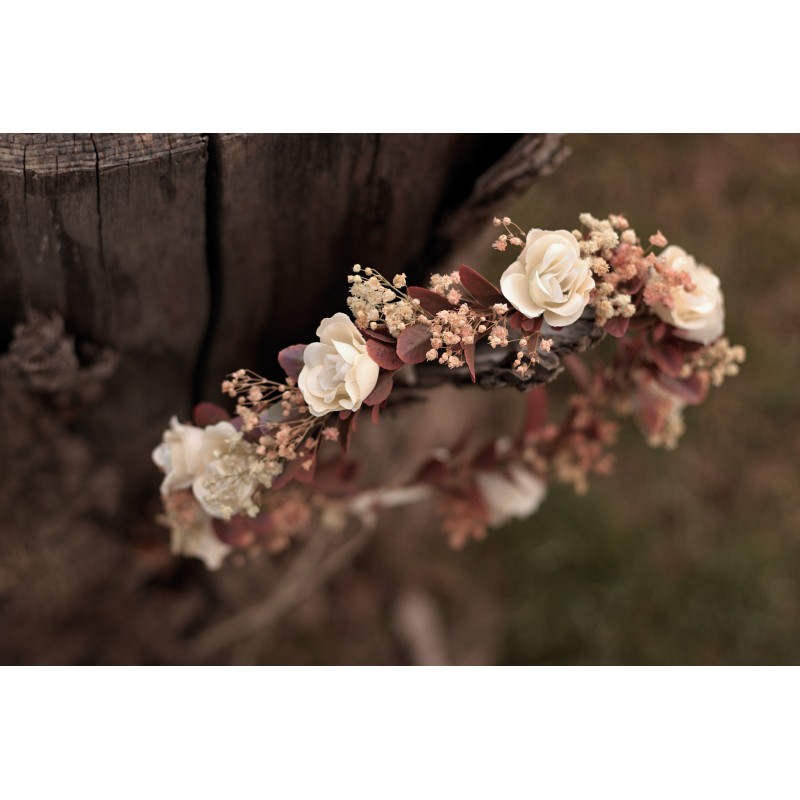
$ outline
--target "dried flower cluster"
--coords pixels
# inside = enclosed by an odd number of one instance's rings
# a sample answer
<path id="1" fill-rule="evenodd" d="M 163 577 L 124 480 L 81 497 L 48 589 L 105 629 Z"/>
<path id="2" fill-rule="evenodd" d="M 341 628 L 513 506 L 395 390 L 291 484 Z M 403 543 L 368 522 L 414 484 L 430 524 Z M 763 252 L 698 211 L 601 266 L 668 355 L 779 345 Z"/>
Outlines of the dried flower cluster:
<path id="1" fill-rule="evenodd" d="M 571 485 L 579 495 L 588 491 L 590 477 L 611 472 L 620 416 L 633 415 L 651 446 L 674 448 L 685 429 L 684 410 L 703 401 L 711 387 L 738 373 L 746 352 L 723 337 L 724 303 L 718 277 L 658 231 L 644 245 L 623 215 L 599 219 L 582 213 L 580 230 L 522 230 L 507 217 L 495 217 L 494 226 L 503 230 L 491 246 L 500 253 L 516 247 L 519 255 L 501 276 L 499 288 L 469 267 L 431 276 L 427 286 L 409 286 L 405 273 L 389 279 L 373 268 L 356 265 L 348 279 L 350 317 L 340 312 L 321 321 L 315 342 L 286 348 L 277 356 L 286 378 L 276 382 L 240 368 L 222 383 L 222 393 L 236 400 L 234 416 L 208 402 L 195 408 L 194 424 L 181 424 L 174 418 L 152 458 L 165 474 L 161 489 L 174 552 L 203 559 L 210 569 L 218 568 L 230 552 L 277 552 L 314 527 L 337 532 L 351 520 L 374 526 L 379 509 L 425 500 L 439 511 L 442 531 L 454 548 L 485 537 L 487 529 L 532 514 L 544 499 L 550 479 Z M 476 352 L 500 351 L 491 363 L 523 381 L 554 345 L 557 331 L 588 319 L 617 341 L 612 362 L 590 369 L 572 355 L 564 360 L 577 385 L 560 423 L 548 420 L 546 390 L 540 386 L 527 392 L 525 425 L 516 437 L 500 439 L 477 449 L 465 441 L 451 452 L 436 451 L 413 478 L 403 486 L 367 486 L 355 482 L 356 466 L 345 454 L 362 410 L 369 407 L 374 422 L 391 398 L 396 373 L 414 366 L 455 369 L 477 381 Z"/>

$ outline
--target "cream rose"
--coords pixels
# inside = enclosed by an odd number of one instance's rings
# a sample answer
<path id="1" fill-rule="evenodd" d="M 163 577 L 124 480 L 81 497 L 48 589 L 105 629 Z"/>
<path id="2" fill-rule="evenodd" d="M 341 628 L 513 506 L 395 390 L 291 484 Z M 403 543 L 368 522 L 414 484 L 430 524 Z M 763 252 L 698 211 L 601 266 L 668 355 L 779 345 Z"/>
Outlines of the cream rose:
<path id="1" fill-rule="evenodd" d="M 545 322 L 554 327 L 561 327 L 572 324 L 580 317 L 589 300 L 589 296 L 595 285 L 588 262 L 581 259 L 578 240 L 567 230 L 551 231 L 532 229 L 527 235 L 527 241 L 517 261 L 504 272 L 500 280 L 501 291 L 513 306 L 528 318 L 536 318 L 543 314 Z"/>
<path id="2" fill-rule="evenodd" d="M 669 268 L 687 273 L 696 288 L 690 292 L 681 288 L 675 289 L 673 295 L 674 304 L 671 309 L 662 304 L 658 304 L 653 307 L 654 312 L 663 320 L 676 328 L 675 335 L 686 340 L 708 345 L 720 336 L 724 329 L 724 301 L 720 286 L 720 279 L 705 265 L 698 265 L 693 257 L 677 246 L 671 245 L 662 252 L 660 257 Z"/>
<path id="3" fill-rule="evenodd" d="M 163 433 L 163 442 L 152 451 L 152 460 L 165 474 L 161 487 L 161 494 L 166 495 L 174 491 L 190 487 L 197 476 L 213 458 L 213 452 L 229 439 L 237 434 L 235 428 L 229 422 L 222 422 L 203 428 L 179 423 L 174 415 L 170 421 L 170 428 Z"/>
<path id="4" fill-rule="evenodd" d="M 177 491 L 191 487 L 195 497 L 206 513 L 217 518 L 226 517 L 222 505 L 208 489 L 207 484 L 210 478 L 223 479 L 234 476 L 231 465 L 224 459 L 218 459 L 216 453 L 225 449 L 231 440 L 240 436 L 230 422 L 223 421 L 203 428 L 179 423 L 175 416 L 170 422 L 170 428 L 164 432 L 162 443 L 153 450 L 152 460 L 166 473 L 161 485 L 161 493 L 165 496 Z M 236 482 L 236 496 L 226 504 L 233 514 L 245 508 L 258 482 L 250 478 Z"/>
<path id="5" fill-rule="evenodd" d="M 313 416 L 321 416 L 334 411 L 356 411 L 374 388 L 379 376 L 379 366 L 367 353 L 365 340 L 357 328 L 346 314 L 340 312 L 329 318 L 324 318 L 316 331 L 320 341 L 309 345 L 304 352 L 304 366 L 298 377 L 298 385 Z"/>
<path id="6" fill-rule="evenodd" d="M 545 497 L 547 490 L 546 483 L 537 476 L 520 465 L 514 464 L 505 472 L 478 472 L 476 476 L 478 487 L 487 508 L 489 516 L 488 522 L 492 527 L 504 524 L 513 518 L 525 518 L 536 511 Z"/>

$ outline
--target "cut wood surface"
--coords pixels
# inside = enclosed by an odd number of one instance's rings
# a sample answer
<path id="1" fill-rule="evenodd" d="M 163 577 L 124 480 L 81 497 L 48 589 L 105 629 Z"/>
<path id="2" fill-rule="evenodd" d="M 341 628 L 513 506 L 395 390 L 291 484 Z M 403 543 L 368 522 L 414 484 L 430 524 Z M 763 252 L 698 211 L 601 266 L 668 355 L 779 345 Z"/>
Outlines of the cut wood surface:
<path id="1" fill-rule="evenodd" d="M 319 319 L 345 307 L 347 273 L 355 262 L 377 265 L 386 273 L 402 272 L 419 282 L 435 267 L 453 269 L 451 259 L 467 259 L 477 246 L 481 223 L 561 162 L 566 153 L 561 137 L 549 135 L 467 135 L 12 134 L 0 136 L 0 354 L 0 453 L 14 468 L 0 490 L 0 660 L 7 662 L 102 663 L 176 662 L 193 657 L 189 641 L 196 632 L 263 598 L 265 581 L 279 568 L 265 562 L 210 575 L 199 564 L 172 559 L 166 550 L 167 532 L 156 525 L 159 477 L 149 457 L 172 413 L 185 419 L 197 399 L 216 399 L 223 374 L 242 366 L 272 372 L 279 347 L 313 338 Z"/>

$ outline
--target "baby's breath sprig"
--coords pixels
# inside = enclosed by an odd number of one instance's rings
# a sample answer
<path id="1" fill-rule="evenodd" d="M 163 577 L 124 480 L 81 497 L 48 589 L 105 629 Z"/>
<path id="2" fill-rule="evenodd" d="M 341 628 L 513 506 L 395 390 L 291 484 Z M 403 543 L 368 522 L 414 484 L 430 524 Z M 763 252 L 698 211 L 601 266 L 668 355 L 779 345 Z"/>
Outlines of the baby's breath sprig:
<path id="1" fill-rule="evenodd" d="M 397 337 L 406 327 L 414 324 L 421 311 L 420 304 L 403 291 L 406 286 L 406 274 L 396 274 L 391 282 L 378 271 L 370 267 L 363 267 L 357 264 L 353 268 L 354 274 L 347 277 L 351 292 L 346 302 L 356 323 L 360 328 L 374 330 L 385 325 L 391 335 Z"/>
<path id="2" fill-rule="evenodd" d="M 507 248 L 509 244 L 521 248 L 525 246 L 526 233 L 507 216 L 502 218 L 495 217 L 493 220 L 494 227 L 503 227 L 507 233 L 501 235 L 493 242 L 492 247 L 500 252 L 504 252 Z"/>

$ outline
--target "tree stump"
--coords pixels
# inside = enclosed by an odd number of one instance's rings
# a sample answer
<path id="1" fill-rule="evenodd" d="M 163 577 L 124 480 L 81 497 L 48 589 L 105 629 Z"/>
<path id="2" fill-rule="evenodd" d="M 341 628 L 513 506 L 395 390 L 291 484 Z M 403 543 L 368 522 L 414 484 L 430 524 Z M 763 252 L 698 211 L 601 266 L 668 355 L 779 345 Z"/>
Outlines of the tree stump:
<path id="1" fill-rule="evenodd" d="M 559 135 L 241 135 L 233 134 L 53 135 L 0 135 L 0 432 L 0 449 L 7 472 L 0 494 L 0 660 L 7 663 L 178 663 L 194 658 L 187 642 L 212 620 L 259 599 L 282 565 L 263 563 L 210 575 L 199 565 L 170 558 L 165 530 L 157 526 L 159 477 L 149 457 L 172 413 L 186 419 L 194 401 L 217 398 L 220 379 L 242 365 L 273 375 L 279 348 L 312 338 L 320 318 L 346 306 L 346 275 L 354 262 L 372 263 L 388 273 L 407 272 L 410 281 L 423 281 L 430 270 L 474 254 L 481 226 L 538 178 L 555 168 L 567 153 Z"/>

